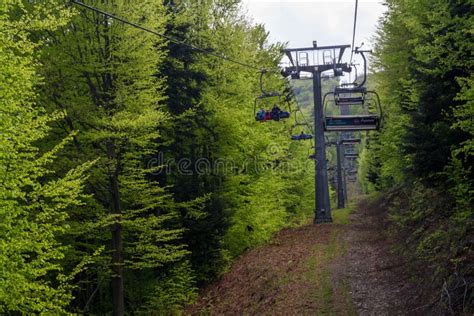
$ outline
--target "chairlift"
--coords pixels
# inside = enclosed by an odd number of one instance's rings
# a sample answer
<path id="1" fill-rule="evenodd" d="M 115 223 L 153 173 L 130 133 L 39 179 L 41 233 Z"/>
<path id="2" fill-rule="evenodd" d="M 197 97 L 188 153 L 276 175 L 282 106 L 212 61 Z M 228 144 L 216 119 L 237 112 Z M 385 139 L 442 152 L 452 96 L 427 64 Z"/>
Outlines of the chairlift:
<path id="1" fill-rule="evenodd" d="M 334 101 L 337 106 L 352 105 L 363 105 L 365 102 L 365 98 L 367 94 L 367 91 L 365 87 L 336 87 L 334 91 Z"/>
<path id="2" fill-rule="evenodd" d="M 361 55 L 364 61 L 364 75 L 363 80 L 360 84 L 355 81 L 351 84 L 338 87 L 332 92 L 327 93 L 324 97 L 323 101 L 324 107 L 324 125 L 325 131 L 362 131 L 379 130 L 381 126 L 382 116 L 382 112 L 379 95 L 374 91 L 369 91 L 364 87 L 367 77 L 367 62 L 364 53 L 368 51 L 362 51 L 356 48 L 355 52 Z M 327 104 L 331 102 L 330 97 L 332 97 L 332 101 L 336 106 L 347 105 L 358 105 L 363 107 L 364 114 L 352 115 L 326 115 Z"/>
<path id="3" fill-rule="evenodd" d="M 365 101 L 365 97 L 367 94 L 367 90 L 362 84 L 360 85 L 356 83 L 357 77 L 358 77 L 357 72 L 357 68 L 354 64 L 350 67 L 355 69 L 355 81 L 350 83 L 344 83 L 340 86 L 335 88 L 333 93 L 334 97 L 334 101 L 337 106 L 352 105 L 363 105 Z M 365 78 L 363 82 L 366 82 Z M 363 74 L 366 75 L 366 73 Z"/>
<path id="4" fill-rule="evenodd" d="M 347 145 L 351 145 L 359 143 L 361 143 L 361 139 L 359 138 L 345 138 L 344 140 L 344 138 L 340 141 L 344 144 Z"/>
<path id="5" fill-rule="evenodd" d="M 291 136 L 291 140 L 299 141 L 300 140 L 309 140 L 313 138 L 313 135 L 309 134 L 304 134 L 306 133 L 302 132 L 298 135 L 293 135 Z"/>
<path id="6" fill-rule="evenodd" d="M 332 101 L 336 104 L 335 94 L 332 92 L 326 94 L 323 99 L 324 105 L 324 125 L 325 131 L 362 131 L 379 130 L 381 126 L 382 112 L 380 104 L 380 99 L 377 93 L 373 91 L 366 91 L 360 104 L 363 108 L 365 114 L 347 115 L 326 115 L 327 106 L 331 101 L 328 97 L 332 95 L 334 99 Z"/>
<path id="7" fill-rule="evenodd" d="M 263 88 L 263 76 L 267 71 L 264 69 L 262 69 L 259 83 L 262 94 L 255 99 L 254 104 L 254 116 L 256 121 L 263 122 L 271 120 L 278 121 L 282 119 L 286 119 L 290 117 L 290 112 L 282 110 L 278 105 L 285 101 L 289 104 L 288 96 L 284 99 L 286 100 L 282 100 L 282 94 L 278 92 L 266 92 Z M 264 99 L 269 99 L 272 98 L 278 98 L 278 102 L 274 104 L 272 109 L 264 109 L 260 102 Z"/>
<path id="8" fill-rule="evenodd" d="M 360 132 L 354 133 L 356 132 L 349 131 L 345 131 L 340 133 L 341 139 L 344 139 L 359 138 L 361 137 Z"/>
<path id="9" fill-rule="evenodd" d="M 350 160 L 354 160 L 358 158 L 358 156 L 359 155 L 355 154 L 350 153 L 352 154 L 345 153 L 344 156 L 345 158 Z"/>
<path id="10" fill-rule="evenodd" d="M 351 69 L 353 68 L 355 71 L 355 78 L 354 82 L 341 84 L 341 86 L 334 89 L 334 93 L 335 101 L 336 105 L 361 105 L 364 103 L 367 90 L 364 86 L 366 79 L 366 71 L 364 73 L 364 79 L 361 84 L 357 84 L 358 73 L 357 68 L 355 64 L 351 64 Z M 366 69 L 364 66 L 364 71 Z"/>

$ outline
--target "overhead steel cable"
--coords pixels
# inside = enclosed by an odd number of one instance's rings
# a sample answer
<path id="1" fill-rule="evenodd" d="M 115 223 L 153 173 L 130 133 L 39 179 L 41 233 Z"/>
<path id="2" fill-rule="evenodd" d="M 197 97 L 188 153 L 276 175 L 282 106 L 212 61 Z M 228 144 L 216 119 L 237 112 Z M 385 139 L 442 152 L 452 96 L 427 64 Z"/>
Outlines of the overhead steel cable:
<path id="1" fill-rule="evenodd" d="M 314 130 L 310 124 L 308 122 L 304 113 L 301 109 L 297 100 L 296 96 L 295 95 L 295 100 L 297 104 L 298 108 L 298 110 L 301 114 L 303 118 L 304 123 L 307 129 L 310 131 L 311 135 L 314 135 Z M 311 138 L 311 146 L 314 147 L 314 140 L 315 139 Z"/>
<path id="2" fill-rule="evenodd" d="M 355 0 L 354 20 L 353 28 L 352 43 L 352 47 L 351 45 L 352 50 L 351 51 L 350 63 L 351 65 L 352 61 L 354 50 L 355 38 L 357 22 L 358 4 L 358 0 Z"/>
<path id="3" fill-rule="evenodd" d="M 298 110 L 299 112 L 303 118 L 304 123 L 303 124 L 310 132 L 313 136 L 314 135 L 314 131 L 313 128 L 308 122 L 304 113 L 301 109 L 301 107 L 299 103 L 298 98 L 294 93 L 294 98 L 297 108 L 295 112 L 295 117 L 296 117 Z M 312 137 L 311 139 L 311 144 L 313 148 L 314 146 L 314 142 Z M 292 88 L 291 85 L 290 87 Z"/>
<path id="4" fill-rule="evenodd" d="M 71 0 L 71 4 L 72 3 L 87 9 L 101 14 L 110 18 L 121 22 L 128 25 L 157 36 L 167 39 L 167 40 L 176 44 L 188 47 L 199 52 L 219 58 L 239 65 L 247 68 L 255 70 L 262 71 L 262 69 L 257 67 L 237 60 L 226 56 L 198 46 L 191 44 L 185 42 L 145 27 L 139 24 L 132 22 L 120 17 L 102 10 L 93 6 L 88 5 L 80 1 L 75 0 Z M 269 71 L 266 68 L 265 71 Z"/>

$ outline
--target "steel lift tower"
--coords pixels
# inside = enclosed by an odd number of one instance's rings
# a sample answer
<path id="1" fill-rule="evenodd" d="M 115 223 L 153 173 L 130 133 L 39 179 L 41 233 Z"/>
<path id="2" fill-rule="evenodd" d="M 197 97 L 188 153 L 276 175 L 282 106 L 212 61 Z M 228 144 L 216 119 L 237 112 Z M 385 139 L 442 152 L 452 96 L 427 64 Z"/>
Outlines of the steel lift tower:
<path id="1" fill-rule="evenodd" d="M 283 73 L 286 77 L 290 75 L 292 79 L 300 79 L 301 72 L 312 74 L 314 98 L 314 117 L 315 165 L 315 196 L 316 202 L 314 223 L 325 223 L 332 222 L 329 194 L 326 154 L 325 146 L 322 91 L 321 88 L 321 74 L 326 71 L 334 70 L 334 76 L 342 76 L 344 72 L 350 72 L 351 68 L 345 63 L 341 63 L 344 52 L 350 45 L 323 46 L 318 47 L 317 42 L 313 41 L 313 47 L 284 49 L 284 52 L 290 61 L 290 66 L 284 68 Z"/>

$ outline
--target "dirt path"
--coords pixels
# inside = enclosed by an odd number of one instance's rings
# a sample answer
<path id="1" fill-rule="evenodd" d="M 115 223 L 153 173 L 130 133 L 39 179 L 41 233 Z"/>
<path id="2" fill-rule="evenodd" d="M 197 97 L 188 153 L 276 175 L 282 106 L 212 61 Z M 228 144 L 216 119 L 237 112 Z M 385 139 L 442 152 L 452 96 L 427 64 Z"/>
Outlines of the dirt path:
<path id="1" fill-rule="evenodd" d="M 348 269 L 345 277 L 350 280 L 352 299 L 360 315 L 398 315 L 417 314 L 413 310 L 416 305 L 415 288 L 407 271 L 407 262 L 392 253 L 393 245 L 386 232 L 388 227 L 385 215 L 378 207 L 377 203 L 372 204 L 363 199 L 358 205 L 355 211 L 350 216 L 350 227 L 344 235 L 346 241 L 350 246 L 346 259 Z"/>
<path id="2" fill-rule="evenodd" d="M 190 314 L 232 315 L 386 315 L 406 314 L 409 309 L 407 302 L 412 289 L 403 273 L 404 263 L 389 251 L 391 244 L 384 236 L 385 227 L 382 214 L 363 201 L 350 216 L 348 210 L 334 211 L 334 224 L 310 225 L 294 229 L 283 230 L 274 237 L 272 243 L 250 251 L 241 256 L 221 279 L 204 290 L 196 304 L 186 311 Z"/>

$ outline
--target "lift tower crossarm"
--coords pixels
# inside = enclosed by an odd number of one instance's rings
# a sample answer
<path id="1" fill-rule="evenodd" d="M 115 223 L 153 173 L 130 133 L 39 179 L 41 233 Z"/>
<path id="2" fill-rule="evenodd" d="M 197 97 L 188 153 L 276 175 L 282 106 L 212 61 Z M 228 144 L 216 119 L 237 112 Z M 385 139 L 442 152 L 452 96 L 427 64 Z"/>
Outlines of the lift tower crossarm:
<path id="1" fill-rule="evenodd" d="M 348 48 L 350 48 L 350 45 L 336 45 L 332 46 L 317 46 L 302 48 L 290 48 L 282 50 L 286 53 L 289 52 L 309 51 L 320 50 L 345 49 Z"/>

